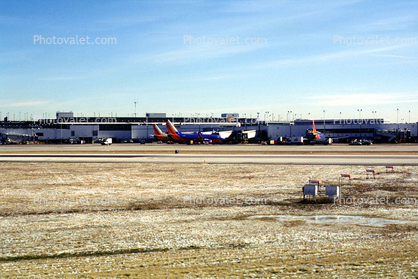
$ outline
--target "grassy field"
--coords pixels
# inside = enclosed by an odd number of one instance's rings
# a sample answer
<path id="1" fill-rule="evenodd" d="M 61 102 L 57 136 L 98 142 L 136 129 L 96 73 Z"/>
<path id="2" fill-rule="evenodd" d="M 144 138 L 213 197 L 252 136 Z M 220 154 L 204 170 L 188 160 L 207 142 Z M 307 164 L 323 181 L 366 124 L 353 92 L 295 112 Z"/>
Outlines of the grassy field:
<path id="1" fill-rule="evenodd" d="M 418 242 L 418 167 L 397 167 L 394 173 L 386 173 L 385 167 L 372 167 L 377 170 L 376 179 L 366 179 L 365 166 L 303 166 L 192 164 L 132 164 L 0 163 L 0 220 L 1 278 L 202 278 L 207 277 L 242 278 L 323 277 L 418 277 L 418 253 L 416 249 Z M 352 186 L 345 182 L 342 199 L 334 202 L 320 198 L 318 202 L 302 201 L 302 187 L 310 179 L 320 179 L 326 184 L 337 185 L 341 173 L 353 174 Z"/>

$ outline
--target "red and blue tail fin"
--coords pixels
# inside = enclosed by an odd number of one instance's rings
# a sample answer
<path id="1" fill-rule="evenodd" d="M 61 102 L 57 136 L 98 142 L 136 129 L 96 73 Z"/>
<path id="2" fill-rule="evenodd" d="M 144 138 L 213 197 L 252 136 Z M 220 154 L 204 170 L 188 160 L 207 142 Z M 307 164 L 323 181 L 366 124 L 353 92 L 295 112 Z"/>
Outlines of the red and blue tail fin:
<path id="1" fill-rule="evenodd" d="M 155 124 L 153 124 L 154 132 L 155 135 L 157 136 L 161 136 L 162 134 L 162 132 L 160 128 Z"/>
<path id="2" fill-rule="evenodd" d="M 178 132 L 178 131 L 175 127 L 171 122 L 172 121 L 168 120 L 166 121 L 168 133 L 171 134 L 177 134 Z"/>

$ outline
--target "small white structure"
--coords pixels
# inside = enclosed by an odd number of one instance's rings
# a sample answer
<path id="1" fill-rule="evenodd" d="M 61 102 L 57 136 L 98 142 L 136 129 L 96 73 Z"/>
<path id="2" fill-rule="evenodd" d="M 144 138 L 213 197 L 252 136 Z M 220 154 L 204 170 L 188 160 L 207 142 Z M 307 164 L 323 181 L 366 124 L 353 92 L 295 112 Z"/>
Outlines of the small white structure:
<path id="1" fill-rule="evenodd" d="M 338 198 L 340 195 L 340 187 L 338 186 L 327 185 L 325 190 L 325 194 L 329 197 L 327 198 L 333 199 Z"/>
<path id="2" fill-rule="evenodd" d="M 303 198 L 305 201 L 305 196 L 308 195 L 309 195 L 313 196 L 313 200 L 315 201 L 318 194 L 318 189 L 317 185 L 305 184 L 307 185 L 304 185 L 302 189 L 303 189 Z"/>

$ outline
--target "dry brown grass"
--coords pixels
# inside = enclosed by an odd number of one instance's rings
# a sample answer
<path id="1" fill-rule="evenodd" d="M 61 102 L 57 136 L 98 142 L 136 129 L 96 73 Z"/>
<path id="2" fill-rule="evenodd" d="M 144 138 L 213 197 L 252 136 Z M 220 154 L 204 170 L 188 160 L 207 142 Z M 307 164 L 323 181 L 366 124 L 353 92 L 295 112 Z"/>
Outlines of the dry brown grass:
<path id="1" fill-rule="evenodd" d="M 417 198 L 418 167 L 398 167 L 395 173 L 385 173 L 383 166 L 375 179 L 365 179 L 365 166 L 305 166 L 174 164 L 96 164 L 0 163 L 0 209 L 1 277 L 12 278 L 38 275 L 42 278 L 96 278 L 103 277 L 132 278 L 140 277 L 175 278 L 229 277 L 278 278 L 289 276 L 322 277 L 342 276 L 381 277 L 418 276 L 417 251 L 417 204 L 395 204 L 396 198 Z M 388 204 L 338 204 L 323 202 L 301 203 L 301 188 L 310 178 L 321 179 L 326 183 L 336 184 L 340 173 L 350 173 L 354 175 L 353 186 L 343 186 L 343 198 L 387 197 Z M 332 219 L 324 222 L 316 220 L 314 216 L 357 216 L 375 222 L 340 221 Z"/>

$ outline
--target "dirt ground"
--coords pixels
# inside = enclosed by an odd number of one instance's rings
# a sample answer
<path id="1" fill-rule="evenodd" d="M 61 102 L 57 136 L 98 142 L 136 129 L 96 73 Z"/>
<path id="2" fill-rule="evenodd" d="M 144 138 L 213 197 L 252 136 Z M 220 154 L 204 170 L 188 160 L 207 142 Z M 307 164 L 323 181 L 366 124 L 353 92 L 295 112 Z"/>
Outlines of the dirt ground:
<path id="1" fill-rule="evenodd" d="M 418 278 L 418 211 L 418 167 L 396 167 L 394 172 L 386 172 L 385 167 L 374 167 L 377 177 L 366 179 L 365 166 L 299 166 L 196 164 L 102 164 L 88 163 L 78 164 L 56 163 L 0 163 L 0 220 L 1 278 L 272 278 L 295 277 L 354 278 L 397 277 Z M 352 174 L 352 186 L 345 180 L 341 199 L 333 201 L 321 197 L 315 202 L 302 200 L 302 187 L 310 179 L 321 179 L 326 185 L 337 185 L 341 173 Z"/>

